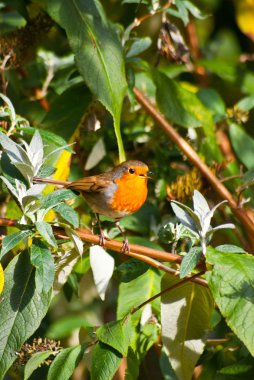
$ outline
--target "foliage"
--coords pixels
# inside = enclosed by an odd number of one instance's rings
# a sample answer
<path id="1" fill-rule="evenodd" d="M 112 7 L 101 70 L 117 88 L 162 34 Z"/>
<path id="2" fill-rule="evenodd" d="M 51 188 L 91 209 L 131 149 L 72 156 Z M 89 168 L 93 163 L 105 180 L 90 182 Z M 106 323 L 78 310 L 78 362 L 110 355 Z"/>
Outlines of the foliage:
<path id="1" fill-rule="evenodd" d="M 118 379 L 214 379 L 253 379 L 254 373 L 254 289 L 253 285 L 254 259 L 253 188 L 254 106 L 253 45 L 254 5 L 252 1 L 194 0 L 125 0 L 19 1 L 3 0 L 0 9 L 0 211 L 1 246 L 0 253 L 0 379 L 65 379 L 74 378 L 111 380 L 117 372 Z M 98 245 L 90 209 L 82 197 L 70 190 L 37 183 L 35 177 L 66 181 L 104 172 L 126 158 L 146 161 L 153 173 L 153 180 L 149 182 L 149 196 L 147 202 L 137 213 L 124 217 L 121 223 L 131 245 L 130 257 L 120 252 L 119 232 L 108 218 L 100 217 L 107 242 L 104 247 Z"/>

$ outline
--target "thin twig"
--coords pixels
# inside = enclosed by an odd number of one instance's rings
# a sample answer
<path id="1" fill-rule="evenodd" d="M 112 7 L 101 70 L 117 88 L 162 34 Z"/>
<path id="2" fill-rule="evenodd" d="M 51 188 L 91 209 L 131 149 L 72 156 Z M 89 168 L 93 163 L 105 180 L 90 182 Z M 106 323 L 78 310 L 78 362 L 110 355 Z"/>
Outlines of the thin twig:
<path id="1" fill-rule="evenodd" d="M 179 134 L 174 128 L 166 119 L 144 95 L 138 88 L 134 88 L 134 92 L 136 99 L 141 105 L 152 117 L 156 121 L 158 125 L 169 137 L 188 158 L 200 171 L 210 184 L 216 192 L 222 199 L 226 199 L 232 211 L 242 224 L 247 233 L 253 250 L 254 250 L 254 224 L 250 217 L 247 214 L 246 210 L 238 207 L 237 203 L 231 194 L 228 190 L 220 181 L 208 167 L 200 158 L 196 152 Z"/>
<path id="2" fill-rule="evenodd" d="M 11 50 L 4 58 L 0 67 L 1 76 L 2 88 L 2 92 L 5 96 L 7 92 L 7 86 L 8 84 L 5 77 L 5 72 L 7 63 L 9 60 L 13 55 L 13 51 Z"/>
<path id="3" fill-rule="evenodd" d="M 171 0 L 169 0 L 163 7 L 158 9 L 159 10 L 152 11 L 149 13 L 144 15 L 139 18 L 135 18 L 133 22 L 130 27 L 130 30 L 132 30 L 140 25 L 142 22 L 158 13 L 162 13 L 163 12 L 171 6 Z"/>
<path id="4" fill-rule="evenodd" d="M 143 307 L 148 304 L 155 300 L 155 299 L 168 292 L 174 289 L 179 287 L 184 284 L 191 281 L 196 283 L 198 279 L 199 280 L 200 280 L 199 284 L 203 286 L 208 287 L 208 285 L 206 281 L 200 278 L 198 278 L 206 272 L 202 271 L 192 276 L 187 276 L 181 281 L 165 289 L 164 289 L 159 293 L 158 293 L 142 303 L 138 306 L 132 309 L 131 314 L 131 315 L 135 313 Z"/>

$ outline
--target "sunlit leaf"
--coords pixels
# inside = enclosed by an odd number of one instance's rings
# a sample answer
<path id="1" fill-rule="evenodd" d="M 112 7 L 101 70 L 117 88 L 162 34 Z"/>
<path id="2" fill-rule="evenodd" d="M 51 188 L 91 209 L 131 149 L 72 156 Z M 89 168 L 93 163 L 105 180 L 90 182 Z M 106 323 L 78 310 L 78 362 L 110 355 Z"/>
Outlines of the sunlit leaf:
<path id="1" fill-rule="evenodd" d="M 119 366 L 122 357 L 120 353 L 119 353 L 111 347 L 100 342 L 98 342 L 93 350 L 92 357 L 91 380 L 107 380 L 112 379 L 116 371 Z"/>
<path id="2" fill-rule="evenodd" d="M 246 254 L 237 255 L 231 252 L 220 252 L 208 246 L 207 255 L 208 253 L 207 260 L 209 263 L 214 265 L 213 269 L 207 276 L 208 282 L 216 303 L 229 326 L 244 343 L 253 356 L 254 354 L 254 334 L 253 329 L 250 328 L 254 317 L 254 285 L 253 281 L 254 275 L 254 257 Z"/>
<path id="3" fill-rule="evenodd" d="M 196 363 L 203 351 L 205 346 L 205 338 L 206 332 L 210 325 L 210 320 L 213 309 L 214 309 L 213 300 L 208 289 L 192 282 L 188 282 L 180 286 L 167 292 L 162 295 L 161 308 L 162 338 L 163 343 L 167 349 L 170 362 L 179 379 L 184 380 L 191 380 Z M 181 280 L 169 276 L 165 274 L 162 281 L 162 290 L 176 284 Z"/>
<path id="4" fill-rule="evenodd" d="M 134 279 L 126 283 L 121 283 L 119 289 L 119 294 L 117 308 L 117 319 L 121 319 L 125 317 L 134 307 L 136 307 L 154 295 L 160 292 L 160 283 L 161 277 L 158 271 L 152 269 L 148 269 L 145 273 Z M 152 304 L 153 310 L 159 311 L 159 302 L 157 298 Z M 138 321 L 141 315 L 142 309 L 133 315 L 136 319 Z"/>
<path id="5" fill-rule="evenodd" d="M 198 247 L 192 247 L 189 252 L 187 252 L 183 259 L 181 263 L 180 272 L 180 278 L 183 278 L 192 271 L 195 267 L 197 263 L 201 256 L 202 252 L 202 248 Z"/>
<path id="6" fill-rule="evenodd" d="M 79 217 L 76 211 L 70 206 L 64 203 L 62 203 L 55 206 L 54 209 L 57 213 L 61 215 L 61 217 L 69 223 L 75 228 L 78 228 L 79 224 Z"/>
<path id="7" fill-rule="evenodd" d="M 66 348 L 61 351 L 56 357 L 51 365 L 48 373 L 47 380 L 56 380 L 54 379 L 68 380 L 71 376 L 81 360 L 86 347 L 85 345 L 77 345 L 77 346 Z"/>
<path id="8" fill-rule="evenodd" d="M 24 380 L 27 380 L 32 374 L 48 357 L 54 353 L 51 351 L 43 351 L 41 352 L 37 352 L 33 354 L 26 364 L 24 370 Z"/>
<path id="9" fill-rule="evenodd" d="M 77 65 L 88 86 L 113 116 L 120 155 L 120 161 L 124 160 L 124 152 L 120 132 L 120 117 L 123 99 L 127 87 L 124 70 L 124 64 L 122 48 L 114 28 L 107 20 L 100 2 L 89 0 L 85 2 L 78 0 L 74 0 L 68 3 L 65 7 L 61 7 L 57 0 L 52 1 L 44 0 L 47 6 L 47 10 L 53 19 L 57 21 L 66 31 L 70 45 L 75 55 Z"/>
<path id="10" fill-rule="evenodd" d="M 134 331 L 131 322 L 131 316 L 127 316 L 121 320 L 110 322 L 101 327 L 96 331 L 96 335 L 99 340 L 103 343 L 108 345 L 112 347 L 124 356 L 127 356 L 128 350 L 129 347 L 133 338 Z"/>
<path id="11" fill-rule="evenodd" d="M 44 150 L 43 143 L 42 139 L 38 130 L 36 130 L 31 140 L 29 147 L 30 159 L 35 170 L 34 171 L 34 176 L 37 175 L 38 172 L 43 162 Z"/>
<path id="12" fill-rule="evenodd" d="M 152 43 L 152 41 L 150 37 L 145 37 L 143 38 L 139 38 L 134 41 L 131 46 L 126 55 L 127 59 L 128 58 L 136 56 L 144 51 L 150 47 Z"/>
<path id="13" fill-rule="evenodd" d="M 229 244 L 226 244 L 218 246 L 216 248 L 217 251 L 222 252 L 240 253 L 247 253 L 243 248 L 233 245 Z"/>
<path id="14" fill-rule="evenodd" d="M 30 230 L 21 230 L 23 231 L 14 232 L 13 234 L 5 236 L 2 241 L 2 248 L 0 254 L 0 258 L 3 258 L 6 253 L 7 253 L 27 237 L 32 234 L 32 231 Z"/>
<path id="15" fill-rule="evenodd" d="M 45 243 L 38 239 L 34 239 L 31 248 L 31 261 L 32 265 L 36 268 L 35 279 L 36 287 L 39 293 L 43 291 L 47 292 L 52 288 L 54 279 L 54 271 L 55 269 L 54 264 L 54 260 L 51 252 L 48 247 Z"/>
<path id="16" fill-rule="evenodd" d="M 53 232 L 51 225 L 49 223 L 42 221 L 35 223 L 36 227 L 37 230 L 40 234 L 51 247 L 57 248 L 57 243 L 55 238 Z"/>

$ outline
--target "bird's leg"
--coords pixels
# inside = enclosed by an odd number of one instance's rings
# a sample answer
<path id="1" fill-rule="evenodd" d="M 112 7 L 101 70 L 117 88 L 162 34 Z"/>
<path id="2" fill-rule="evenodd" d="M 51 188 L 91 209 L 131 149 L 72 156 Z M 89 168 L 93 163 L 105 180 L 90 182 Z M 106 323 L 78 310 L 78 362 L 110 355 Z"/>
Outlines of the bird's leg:
<path id="1" fill-rule="evenodd" d="M 119 230 L 124 239 L 122 249 L 121 247 L 121 252 L 123 253 L 127 252 L 130 253 L 130 249 L 128 240 L 124 232 L 120 226 L 120 221 L 118 220 L 116 220 L 115 223 L 116 226 Z"/>
<path id="2" fill-rule="evenodd" d="M 96 213 L 96 217 L 100 233 L 99 244 L 100 245 L 103 247 L 105 247 L 105 240 L 108 240 L 105 235 L 102 229 L 100 220 L 99 216 L 100 215 Z"/>

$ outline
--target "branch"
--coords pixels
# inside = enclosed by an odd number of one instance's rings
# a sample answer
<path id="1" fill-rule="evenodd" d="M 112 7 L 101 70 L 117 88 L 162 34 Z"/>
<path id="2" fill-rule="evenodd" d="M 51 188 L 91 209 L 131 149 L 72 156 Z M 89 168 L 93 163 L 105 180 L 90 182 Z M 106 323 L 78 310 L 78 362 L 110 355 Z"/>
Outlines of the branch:
<path id="1" fill-rule="evenodd" d="M 176 254 L 171 253 L 135 244 L 129 244 L 130 250 L 130 256 L 136 257 L 134 256 L 138 254 L 143 255 L 147 257 L 154 258 L 163 261 L 167 262 L 171 262 L 180 264 L 182 260 L 182 257 Z M 78 234 L 82 241 L 93 244 L 100 245 L 100 236 L 94 234 L 87 230 L 79 229 L 74 231 Z M 122 242 L 115 240 L 105 240 L 105 248 L 110 249 L 117 252 L 122 253 Z M 62 227 L 53 226 L 54 233 L 58 238 L 63 239 L 70 239 L 70 238 Z M 0 218 L 0 226 L 8 226 L 19 227 L 18 220 L 9 219 L 5 218 Z"/>
<path id="2" fill-rule="evenodd" d="M 182 260 L 181 256 L 164 251 L 162 251 L 135 244 L 129 244 L 130 252 L 125 252 L 125 254 L 129 256 L 143 261 L 156 268 L 161 270 L 174 276 L 179 276 L 179 271 L 171 268 L 156 260 L 160 260 L 166 262 L 170 262 L 180 264 Z M 81 239 L 83 241 L 92 244 L 100 245 L 100 236 L 93 234 L 89 231 L 81 229 L 75 230 L 75 231 Z M 116 252 L 122 253 L 122 242 L 114 240 L 105 240 L 105 248 L 110 249 Z M 68 240 L 70 239 L 63 228 L 57 226 L 53 226 L 54 235 L 60 239 L 64 239 Z M 17 220 L 2 218 L 0 218 L 0 226 L 12 226 L 19 227 L 19 224 Z M 203 286 L 207 286 L 207 282 L 200 278 L 195 278 L 191 280 Z"/>
<path id="3" fill-rule="evenodd" d="M 254 251 L 254 224 L 253 219 L 250 212 L 247 216 L 247 211 L 239 207 L 235 199 L 227 189 L 220 181 L 210 170 L 206 164 L 202 161 L 194 149 L 186 142 L 166 119 L 155 107 L 143 94 L 138 88 L 134 88 L 134 92 L 136 99 L 141 105 L 151 116 L 157 123 L 158 125 L 169 137 L 188 158 L 199 170 L 219 196 L 219 197 L 228 201 L 229 206 L 234 214 L 242 224 L 244 228 L 248 234 L 251 245 Z"/>
<path id="4" fill-rule="evenodd" d="M 131 311 L 131 315 L 132 315 L 145 306 L 153 301 L 157 298 L 168 292 L 177 288 L 186 283 L 191 281 L 194 282 L 198 282 L 195 280 L 200 280 L 204 282 L 205 283 L 199 283 L 202 285 L 208 287 L 207 282 L 199 278 L 199 276 L 203 275 L 205 273 L 204 271 L 193 275 L 194 276 L 187 276 L 182 280 L 180 282 L 170 286 L 170 287 L 164 289 L 160 292 L 156 294 L 138 306 L 133 308 Z"/>

